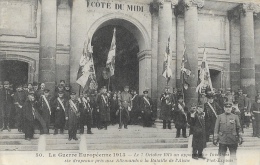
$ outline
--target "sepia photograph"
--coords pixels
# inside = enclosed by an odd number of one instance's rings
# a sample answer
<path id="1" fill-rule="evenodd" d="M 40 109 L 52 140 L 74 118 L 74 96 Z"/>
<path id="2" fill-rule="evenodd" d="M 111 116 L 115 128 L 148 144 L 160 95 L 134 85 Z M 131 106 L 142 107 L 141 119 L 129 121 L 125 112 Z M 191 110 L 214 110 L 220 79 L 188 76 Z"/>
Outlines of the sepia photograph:
<path id="1" fill-rule="evenodd" d="M 108 165 L 169 165 L 260 165 L 260 0 L 0 0 L 0 165 Z"/>

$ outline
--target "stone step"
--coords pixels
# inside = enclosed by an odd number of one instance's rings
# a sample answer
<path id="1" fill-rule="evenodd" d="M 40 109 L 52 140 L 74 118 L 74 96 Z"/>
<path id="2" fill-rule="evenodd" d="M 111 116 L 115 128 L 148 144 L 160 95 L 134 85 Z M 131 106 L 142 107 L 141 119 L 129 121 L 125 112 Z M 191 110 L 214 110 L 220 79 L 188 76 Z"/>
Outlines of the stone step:
<path id="1" fill-rule="evenodd" d="M 130 144 L 121 144 L 117 143 L 119 144 L 87 144 L 87 149 L 90 150 L 111 150 L 124 149 L 155 149 L 178 148 L 187 148 L 188 144 L 186 143 L 158 143 L 140 144 L 134 144 L 136 143 Z"/>
<path id="2" fill-rule="evenodd" d="M 63 150 L 79 150 L 79 144 L 70 144 L 62 145 L 58 144 L 56 145 L 47 145 L 46 147 L 46 151 Z"/>
<path id="3" fill-rule="evenodd" d="M 38 145 L 38 139 L 31 139 L 30 141 L 22 139 L 3 139 L 5 140 L 0 140 L 0 145 Z"/>
<path id="4" fill-rule="evenodd" d="M 32 145 L 1 145 L 0 147 L 0 151 L 36 151 L 38 150 L 38 146 L 36 145 L 30 144 Z"/>

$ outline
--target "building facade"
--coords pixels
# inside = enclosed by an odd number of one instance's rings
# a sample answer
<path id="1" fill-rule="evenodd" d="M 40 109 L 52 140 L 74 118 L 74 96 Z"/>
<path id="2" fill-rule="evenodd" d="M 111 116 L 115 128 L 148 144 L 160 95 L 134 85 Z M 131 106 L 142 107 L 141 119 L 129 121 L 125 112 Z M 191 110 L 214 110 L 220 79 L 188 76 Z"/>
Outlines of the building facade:
<path id="1" fill-rule="evenodd" d="M 153 99 L 157 98 L 166 84 L 166 79 L 162 76 L 164 56 L 169 36 L 172 59 L 171 67 L 173 75 L 169 83 L 173 87 L 181 87 L 180 71 L 183 54 L 185 48 L 192 71 L 192 82 L 186 92 L 187 103 L 197 101 L 197 95 L 195 91 L 198 81 L 198 68 L 201 64 L 204 48 L 207 55 L 212 81 L 215 88 L 225 88 L 230 87 L 235 90 L 242 88 L 252 97 L 260 87 L 260 13 L 260 5 L 253 1 L 246 3 L 242 0 L 122 0 L 105 1 L 99 0 L 0 0 L 0 48 L 1 82 L 11 76 L 16 77 L 22 74 L 21 70 L 25 71 L 23 81 L 34 82 L 45 82 L 48 89 L 54 89 L 56 84 L 63 79 L 71 85 L 74 90 L 79 91 L 76 82 L 80 59 L 85 42 L 91 41 L 94 48 L 93 56 L 95 61 L 95 51 L 101 49 L 101 41 L 95 43 L 94 39 L 98 39 L 98 31 L 107 27 L 117 27 L 123 29 L 117 40 L 125 41 L 129 38 L 126 34 L 132 35 L 133 42 L 124 44 L 124 48 L 137 47 L 132 58 L 136 59 L 137 63 L 127 66 L 139 68 L 131 74 L 124 73 L 126 77 L 118 77 L 126 80 L 122 84 L 127 83 L 136 74 L 137 80 L 135 88 L 141 93 L 144 89 L 148 89 Z M 26 69 L 18 68 L 9 72 L 11 63 L 21 66 L 25 64 Z M 106 35 L 106 31 L 99 36 L 106 36 L 111 43 L 112 32 Z M 95 67 L 101 67 L 102 63 L 95 62 Z M 120 66 L 117 73 L 128 64 Z"/>

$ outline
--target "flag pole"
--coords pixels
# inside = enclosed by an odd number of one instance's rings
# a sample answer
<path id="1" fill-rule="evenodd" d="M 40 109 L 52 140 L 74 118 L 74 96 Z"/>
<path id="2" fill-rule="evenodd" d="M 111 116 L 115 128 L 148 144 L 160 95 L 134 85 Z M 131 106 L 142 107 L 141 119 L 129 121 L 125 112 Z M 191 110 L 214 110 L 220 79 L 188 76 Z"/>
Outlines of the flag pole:
<path id="1" fill-rule="evenodd" d="M 108 85 L 108 92 L 109 90 L 110 82 L 110 78 L 109 76 Z"/>

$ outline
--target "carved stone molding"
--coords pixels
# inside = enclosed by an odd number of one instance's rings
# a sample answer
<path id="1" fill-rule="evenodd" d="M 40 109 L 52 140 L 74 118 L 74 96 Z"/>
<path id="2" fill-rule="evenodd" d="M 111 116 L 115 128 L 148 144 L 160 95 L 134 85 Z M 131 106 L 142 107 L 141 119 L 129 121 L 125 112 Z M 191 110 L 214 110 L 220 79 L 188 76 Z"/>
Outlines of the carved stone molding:
<path id="1" fill-rule="evenodd" d="M 204 0 L 184 0 L 184 4 L 187 9 L 189 9 L 189 7 L 194 6 L 198 7 L 199 8 L 203 8 L 204 6 Z"/>
<path id="2" fill-rule="evenodd" d="M 163 7 L 164 2 L 171 2 L 171 4 L 172 8 L 176 8 L 174 7 L 178 4 L 178 0 L 158 0 L 158 1 L 160 8 L 164 8 Z"/>
<path id="3" fill-rule="evenodd" d="M 245 15 L 246 15 L 247 12 L 253 12 L 255 14 L 260 12 L 260 4 L 250 3 L 244 3 L 239 6 L 239 11 Z"/>

